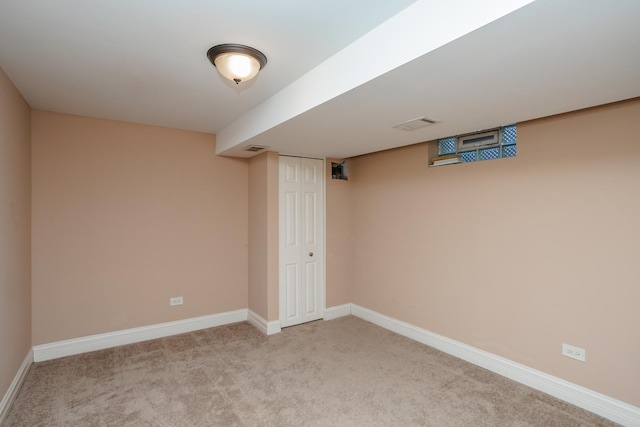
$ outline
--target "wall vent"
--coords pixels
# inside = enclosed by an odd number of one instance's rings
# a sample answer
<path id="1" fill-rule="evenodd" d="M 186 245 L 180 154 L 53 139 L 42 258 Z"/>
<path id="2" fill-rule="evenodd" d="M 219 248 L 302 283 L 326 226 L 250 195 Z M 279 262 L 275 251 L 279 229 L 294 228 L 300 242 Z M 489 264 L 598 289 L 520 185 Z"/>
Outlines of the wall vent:
<path id="1" fill-rule="evenodd" d="M 393 127 L 399 130 L 410 131 L 418 129 L 438 123 L 440 122 L 436 119 L 425 117 L 424 116 L 419 118 L 413 119 L 398 125 L 394 126 Z"/>
<path id="2" fill-rule="evenodd" d="M 498 146 L 500 143 L 499 132 L 498 128 L 494 130 L 478 132 L 471 134 L 460 136 L 457 139 L 457 147 L 459 151 L 463 150 L 472 149 L 483 147 Z"/>
<path id="3" fill-rule="evenodd" d="M 245 151 L 254 152 L 260 152 L 270 147 L 265 146 L 251 145 L 245 148 Z"/>

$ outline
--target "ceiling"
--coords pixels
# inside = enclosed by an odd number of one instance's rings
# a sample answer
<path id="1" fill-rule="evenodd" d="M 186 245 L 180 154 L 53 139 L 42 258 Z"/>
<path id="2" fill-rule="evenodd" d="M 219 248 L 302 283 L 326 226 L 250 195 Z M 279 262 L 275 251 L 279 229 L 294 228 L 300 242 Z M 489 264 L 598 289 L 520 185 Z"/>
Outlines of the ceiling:
<path id="1" fill-rule="evenodd" d="M 1 0 L 0 5 L 0 65 L 32 108 L 58 112 L 178 128 L 217 134 L 217 154 L 250 157 L 245 147 L 258 144 L 282 153 L 322 157 L 344 158 L 439 138 L 527 120 L 640 96 L 640 0 L 458 0 L 445 2 L 432 0 L 317 0 L 156 1 Z M 242 43 L 265 52 L 269 63 L 254 80 L 237 86 L 221 77 L 205 56 L 209 47 L 222 43 Z M 422 115 L 439 120 L 437 124 L 410 132 L 397 130 L 393 126 Z"/>

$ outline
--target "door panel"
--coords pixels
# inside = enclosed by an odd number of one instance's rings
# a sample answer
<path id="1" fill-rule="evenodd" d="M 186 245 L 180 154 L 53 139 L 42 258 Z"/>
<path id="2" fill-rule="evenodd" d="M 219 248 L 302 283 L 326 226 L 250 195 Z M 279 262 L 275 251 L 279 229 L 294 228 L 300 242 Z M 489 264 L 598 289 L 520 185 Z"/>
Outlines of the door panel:
<path id="1" fill-rule="evenodd" d="M 317 232 L 316 207 L 316 199 L 317 195 L 314 193 L 304 193 L 304 209 L 303 211 L 305 216 L 303 219 L 303 224 L 305 228 L 305 245 L 315 245 L 317 241 Z"/>
<path id="2" fill-rule="evenodd" d="M 317 262 L 307 262 L 305 266 L 305 298 L 306 296 L 304 315 L 307 317 L 311 316 L 315 316 L 318 312 L 317 293 L 317 286 L 316 282 L 317 276 Z"/>
<path id="3" fill-rule="evenodd" d="M 285 200 L 285 225 L 286 223 L 285 232 L 285 237 L 284 241 L 286 245 L 285 246 L 299 248 L 298 237 L 297 219 L 298 215 L 298 192 L 288 191 L 284 194 Z"/>
<path id="4" fill-rule="evenodd" d="M 285 318 L 289 321 L 296 321 L 302 318 L 298 309 L 299 290 L 300 286 L 299 273 L 299 266 L 296 262 L 295 264 L 289 264 L 286 266 L 285 279 L 286 282 L 285 287 Z"/>

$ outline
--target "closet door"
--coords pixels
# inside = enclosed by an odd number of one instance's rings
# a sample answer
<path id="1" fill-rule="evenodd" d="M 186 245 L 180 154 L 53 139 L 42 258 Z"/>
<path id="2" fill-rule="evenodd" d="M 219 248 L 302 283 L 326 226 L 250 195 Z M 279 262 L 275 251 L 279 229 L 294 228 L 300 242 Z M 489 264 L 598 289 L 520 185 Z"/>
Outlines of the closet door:
<path id="1" fill-rule="evenodd" d="M 279 235 L 280 257 L 279 266 L 280 298 L 279 302 L 281 328 L 323 318 L 325 288 L 324 277 L 324 161 L 320 159 L 281 156 L 279 167 Z"/>

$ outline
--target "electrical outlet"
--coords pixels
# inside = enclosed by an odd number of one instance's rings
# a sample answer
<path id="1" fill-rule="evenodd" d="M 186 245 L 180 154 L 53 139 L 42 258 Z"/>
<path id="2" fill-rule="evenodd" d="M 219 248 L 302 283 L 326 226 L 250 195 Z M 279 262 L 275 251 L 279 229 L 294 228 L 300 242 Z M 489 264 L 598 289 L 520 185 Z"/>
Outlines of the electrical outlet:
<path id="1" fill-rule="evenodd" d="M 183 297 L 181 296 L 177 297 L 174 297 L 170 298 L 170 306 L 182 305 L 183 303 Z"/>
<path id="2" fill-rule="evenodd" d="M 581 348 L 566 344 L 562 343 L 562 355 L 582 361 L 586 361 L 586 350 Z"/>

